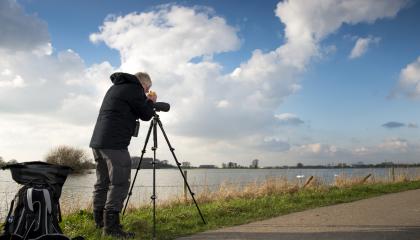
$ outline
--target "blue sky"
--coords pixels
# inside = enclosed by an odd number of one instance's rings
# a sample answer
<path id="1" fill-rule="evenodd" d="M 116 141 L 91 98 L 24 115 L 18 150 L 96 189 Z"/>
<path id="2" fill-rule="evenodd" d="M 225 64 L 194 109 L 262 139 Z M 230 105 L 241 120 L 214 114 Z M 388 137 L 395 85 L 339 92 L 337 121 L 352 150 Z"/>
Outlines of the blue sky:
<path id="1" fill-rule="evenodd" d="M 110 85 L 106 76 L 115 71 L 145 71 L 150 73 L 160 100 L 170 102 L 174 108 L 162 118 L 185 159 L 195 165 L 233 161 L 248 166 L 253 158 L 259 158 L 262 165 L 324 164 L 334 162 L 418 162 L 420 151 L 419 124 L 420 68 L 420 4 L 416 1 L 310 1 L 183 1 L 62 1 L 8 0 L 3 3 L 0 18 L 9 20 L 0 29 L 10 40 L 0 41 L 0 51 L 3 59 L 0 63 L 0 92 L 3 96 L 0 111 L 2 126 L 0 144 L 0 155 L 7 160 L 14 158 L 21 161 L 42 159 L 51 148 L 63 144 L 82 148 L 88 152 L 88 142 L 103 94 Z M 130 148 L 131 154 L 137 156 L 143 137 L 132 140 Z M 162 158 L 171 158 L 168 154 L 162 152 Z M 39 29 L 29 35 L 30 29 Z"/>

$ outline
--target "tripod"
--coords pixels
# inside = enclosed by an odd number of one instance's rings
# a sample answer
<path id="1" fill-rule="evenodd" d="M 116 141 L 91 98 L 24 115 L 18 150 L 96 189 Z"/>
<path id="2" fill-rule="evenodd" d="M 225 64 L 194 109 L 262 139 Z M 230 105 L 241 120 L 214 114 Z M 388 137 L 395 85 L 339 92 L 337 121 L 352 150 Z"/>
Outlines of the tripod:
<path id="1" fill-rule="evenodd" d="M 170 150 L 178 168 L 183 178 L 184 182 L 187 187 L 195 205 L 202 220 L 205 225 L 206 222 L 203 216 L 194 196 L 195 195 L 192 191 L 190 187 L 180 166 L 181 165 L 176 156 L 174 152 L 175 149 L 172 147 L 166 134 L 161 123 L 159 115 L 155 112 L 148 131 L 142 152 L 140 160 L 138 164 L 137 168 L 130 190 L 128 194 L 126 203 L 123 212 L 123 216 L 125 212 L 130 198 L 131 197 L 133 188 L 142 162 L 151 133 L 153 130 L 153 145 L 152 149 L 153 153 L 153 158 L 152 162 L 153 170 L 153 192 L 151 197 L 153 204 L 153 239 L 157 238 L 156 237 L 156 151 L 158 147 L 157 140 L 157 126 L 158 124 L 162 132 Z"/>

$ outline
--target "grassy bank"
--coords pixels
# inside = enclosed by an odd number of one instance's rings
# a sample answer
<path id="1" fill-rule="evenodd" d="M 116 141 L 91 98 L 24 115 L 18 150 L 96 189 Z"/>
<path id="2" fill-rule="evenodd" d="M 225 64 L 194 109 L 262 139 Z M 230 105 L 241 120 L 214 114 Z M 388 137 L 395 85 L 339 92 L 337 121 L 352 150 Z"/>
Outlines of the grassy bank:
<path id="1" fill-rule="evenodd" d="M 227 191 L 228 187 L 220 191 L 218 195 L 204 194 L 198 197 L 201 211 L 209 224 L 203 225 L 194 205 L 185 203 L 179 200 L 164 204 L 158 207 L 157 216 L 157 233 L 158 239 L 170 239 L 207 230 L 247 223 L 302 210 L 363 199 L 384 194 L 420 188 L 420 181 L 404 181 L 396 183 L 378 183 L 346 185 L 338 187 L 329 187 L 318 185 L 303 189 L 293 186 L 283 185 L 279 188 L 277 183 L 269 182 L 252 189 L 252 185 L 247 189 L 242 189 L 240 193 L 235 190 Z M 82 235 L 88 239 L 100 239 L 101 233 L 94 226 L 92 214 L 87 209 L 65 216 L 62 225 L 63 229 L 67 235 L 72 236 Z M 136 232 L 139 239 L 151 239 L 152 223 L 150 207 L 145 206 L 138 209 L 132 209 L 122 221 L 128 230 Z"/>

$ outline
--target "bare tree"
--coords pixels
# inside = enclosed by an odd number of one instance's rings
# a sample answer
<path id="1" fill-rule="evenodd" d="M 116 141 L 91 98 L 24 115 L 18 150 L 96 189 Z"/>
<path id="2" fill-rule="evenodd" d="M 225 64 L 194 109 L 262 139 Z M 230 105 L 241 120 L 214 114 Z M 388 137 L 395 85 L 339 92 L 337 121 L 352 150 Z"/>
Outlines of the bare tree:
<path id="1" fill-rule="evenodd" d="M 7 164 L 15 164 L 19 162 L 15 159 L 12 159 L 8 161 Z"/>
<path id="2" fill-rule="evenodd" d="M 4 166 L 5 164 L 6 166 L 6 163 L 3 158 L 3 157 L 0 156 L 0 167 Z"/>
<path id="3" fill-rule="evenodd" d="M 83 150 L 74 147 L 62 145 L 57 147 L 53 149 L 47 154 L 46 161 L 48 163 L 67 166 L 73 168 L 74 172 L 78 173 L 84 170 L 93 168 L 94 164 L 92 162 L 87 156 Z"/>

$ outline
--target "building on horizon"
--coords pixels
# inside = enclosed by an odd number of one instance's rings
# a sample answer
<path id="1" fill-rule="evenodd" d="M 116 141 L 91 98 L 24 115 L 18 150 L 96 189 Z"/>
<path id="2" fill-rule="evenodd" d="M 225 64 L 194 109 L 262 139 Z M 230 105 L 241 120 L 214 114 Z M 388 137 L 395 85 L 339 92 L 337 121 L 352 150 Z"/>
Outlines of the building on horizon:
<path id="1" fill-rule="evenodd" d="M 250 167 L 251 168 L 259 168 L 258 164 L 259 162 L 259 160 L 258 159 L 254 159 L 251 164 Z"/>
<path id="2" fill-rule="evenodd" d="M 228 168 L 238 168 L 238 164 L 234 162 L 228 162 L 227 167 Z"/>

